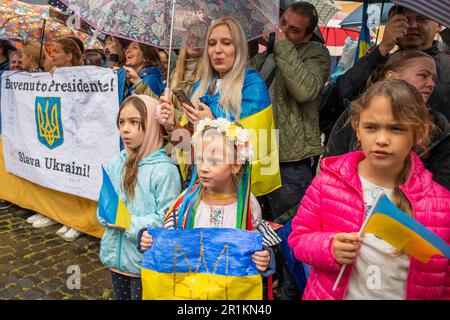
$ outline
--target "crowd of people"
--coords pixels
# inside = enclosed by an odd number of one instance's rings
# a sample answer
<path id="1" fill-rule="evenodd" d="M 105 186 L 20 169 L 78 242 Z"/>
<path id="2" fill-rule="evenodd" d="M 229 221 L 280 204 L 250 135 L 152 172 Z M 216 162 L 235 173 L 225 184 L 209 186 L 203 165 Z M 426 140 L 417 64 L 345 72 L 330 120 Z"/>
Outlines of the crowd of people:
<path id="1" fill-rule="evenodd" d="M 263 247 L 251 257 L 265 284 L 265 297 L 270 296 L 272 278 L 280 289 L 280 299 L 450 299 L 450 262 L 446 257 L 435 256 L 425 265 L 373 235 L 362 237 L 357 234 L 377 197 L 382 192 L 399 208 L 450 244 L 450 56 L 439 50 L 435 36 L 443 26 L 413 10 L 393 6 L 381 41 L 334 82 L 329 82 L 330 58 L 328 50 L 314 35 L 319 18 L 315 7 L 307 2 L 296 2 L 281 12 L 280 27 L 272 43 L 264 37 L 259 40 L 268 47 L 263 53 L 251 53 L 241 25 L 231 16 L 212 22 L 205 36 L 205 48 L 185 48 L 177 52 L 176 63 L 171 67 L 167 52 L 144 44 L 110 36 L 105 39 L 105 50 L 87 50 L 77 38 L 62 38 L 53 44 L 50 53 L 38 43 L 27 44 L 16 50 L 8 41 L 0 40 L 0 71 L 9 70 L 32 72 L 51 71 L 57 68 L 88 65 L 125 70 L 126 83 L 116 125 L 125 147 L 105 168 L 118 194 L 132 214 L 129 230 L 110 224 L 98 215 L 98 221 L 105 229 L 101 243 L 100 260 L 111 271 L 113 289 L 117 299 L 138 299 L 142 297 L 141 269 L 143 254 L 154 242 L 146 227 L 179 228 L 239 228 L 263 233 Z M 305 288 L 296 281 L 288 260 L 278 248 L 283 241 L 287 242 L 296 259 L 311 268 Z M 249 132 L 278 130 L 278 138 L 268 143 L 272 148 L 263 148 L 264 140 L 252 138 Z M 36 228 L 43 228 L 58 223 L 45 215 L 37 213 L 26 220 Z M 381 267 L 381 287 L 367 287 L 370 275 L 366 269 L 373 265 Z M 164 96 L 165 77 L 170 74 L 170 89 L 181 89 L 191 102 L 181 101 L 174 95 Z M 82 232 L 63 225 L 56 233 L 68 241 L 76 240 Z M 292 226 L 292 231 L 286 240 L 279 236 L 271 222 Z M 329 131 L 321 132 L 321 116 L 328 108 L 335 113 L 327 118 Z M 336 290 L 332 288 L 342 265 L 349 265 Z M 269 161 L 276 170 L 262 175 L 262 167 Z M 1 209 L 11 205 L 2 200 Z M 270 149 L 263 155 L 260 149 Z"/>

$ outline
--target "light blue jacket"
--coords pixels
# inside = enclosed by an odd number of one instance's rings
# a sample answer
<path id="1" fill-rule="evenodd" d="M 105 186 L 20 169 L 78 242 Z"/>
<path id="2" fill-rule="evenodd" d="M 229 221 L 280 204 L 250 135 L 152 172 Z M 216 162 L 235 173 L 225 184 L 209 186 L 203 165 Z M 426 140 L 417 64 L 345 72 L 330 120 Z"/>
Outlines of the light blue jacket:
<path id="1" fill-rule="evenodd" d="M 166 150 L 163 148 L 138 161 L 138 174 L 134 199 L 130 202 L 125 195 L 121 181 L 122 169 L 127 158 L 127 154 L 125 150 L 113 158 L 107 166 L 106 170 L 117 193 L 132 214 L 130 230 L 126 231 L 111 228 L 107 228 L 101 240 L 100 259 L 106 267 L 116 269 L 123 272 L 140 275 L 141 271 L 142 255 L 138 250 L 137 236 L 140 229 L 147 226 L 162 227 L 165 212 L 181 192 L 181 186 L 178 170 L 166 154 Z M 102 226 L 106 227 L 106 221 L 97 214 L 97 219 Z"/>

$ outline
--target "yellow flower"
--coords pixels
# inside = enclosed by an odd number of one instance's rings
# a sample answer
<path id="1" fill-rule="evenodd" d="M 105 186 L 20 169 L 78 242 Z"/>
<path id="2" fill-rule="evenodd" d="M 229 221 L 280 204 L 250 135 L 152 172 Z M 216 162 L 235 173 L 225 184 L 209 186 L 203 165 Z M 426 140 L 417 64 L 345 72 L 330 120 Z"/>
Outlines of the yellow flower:
<path id="1" fill-rule="evenodd" d="M 238 139 L 237 138 L 237 131 L 239 127 L 233 124 L 227 129 L 226 136 L 231 139 L 234 140 Z"/>

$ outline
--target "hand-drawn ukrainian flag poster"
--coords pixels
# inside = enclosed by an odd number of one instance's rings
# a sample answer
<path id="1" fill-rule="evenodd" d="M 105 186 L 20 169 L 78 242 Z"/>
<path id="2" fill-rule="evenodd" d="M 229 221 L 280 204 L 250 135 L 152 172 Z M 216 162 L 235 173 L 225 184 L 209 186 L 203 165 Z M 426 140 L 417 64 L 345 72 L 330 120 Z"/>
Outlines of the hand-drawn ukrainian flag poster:
<path id="1" fill-rule="evenodd" d="M 143 299 L 154 300 L 239 300 L 243 299 L 256 300 L 262 300 L 262 279 L 252 259 L 252 254 L 262 249 L 262 237 L 260 233 L 236 229 L 220 228 L 197 228 L 185 230 L 178 230 L 155 228 L 149 228 L 148 232 L 152 235 L 153 243 L 150 249 L 146 251 L 143 258 L 142 273 Z"/>
<path id="2" fill-rule="evenodd" d="M 116 127 L 116 119 L 119 103 L 118 75 L 110 69 L 90 66 L 59 68 L 52 73 L 5 72 L 2 76 L 1 103 L 3 152 L 6 170 L 13 174 L 45 187 L 97 201 L 102 180 L 101 164 L 106 164 L 120 149 L 118 131 Z"/>

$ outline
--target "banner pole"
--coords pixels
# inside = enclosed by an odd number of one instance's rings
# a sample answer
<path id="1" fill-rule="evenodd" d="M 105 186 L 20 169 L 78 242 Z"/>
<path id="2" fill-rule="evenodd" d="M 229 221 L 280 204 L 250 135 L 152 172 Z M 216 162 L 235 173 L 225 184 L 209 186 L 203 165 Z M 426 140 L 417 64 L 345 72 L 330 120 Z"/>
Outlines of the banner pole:
<path id="1" fill-rule="evenodd" d="M 42 52 L 44 44 L 44 39 L 46 23 L 46 19 L 45 18 L 43 24 L 42 28 L 40 44 L 40 53 L 38 63 L 38 68 L 41 69 L 41 64 Z"/>

